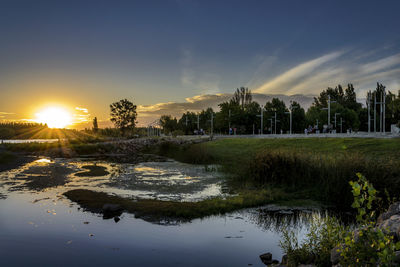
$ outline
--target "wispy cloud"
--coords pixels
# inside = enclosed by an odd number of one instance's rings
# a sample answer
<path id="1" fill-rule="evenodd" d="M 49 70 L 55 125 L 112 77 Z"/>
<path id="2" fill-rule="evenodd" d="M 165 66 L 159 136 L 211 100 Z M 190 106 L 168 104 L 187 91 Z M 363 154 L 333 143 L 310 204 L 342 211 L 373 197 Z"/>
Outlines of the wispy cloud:
<path id="1" fill-rule="evenodd" d="M 91 116 L 87 108 L 79 107 L 75 107 L 75 113 L 73 114 L 74 120 L 74 124 L 79 124 L 86 123 L 90 122 L 90 116 Z"/>
<path id="2" fill-rule="evenodd" d="M 378 81 L 384 83 L 390 90 L 398 90 L 400 82 L 400 54 L 396 54 L 388 55 L 377 59 L 377 51 L 366 51 L 364 54 L 354 50 L 336 51 L 299 64 L 268 80 L 254 90 L 254 92 L 263 93 L 275 93 L 294 94 L 298 93 L 307 94 L 317 94 L 328 87 L 333 87 L 340 83 L 341 84 L 353 83 L 360 98 L 368 89 L 373 89 Z"/>

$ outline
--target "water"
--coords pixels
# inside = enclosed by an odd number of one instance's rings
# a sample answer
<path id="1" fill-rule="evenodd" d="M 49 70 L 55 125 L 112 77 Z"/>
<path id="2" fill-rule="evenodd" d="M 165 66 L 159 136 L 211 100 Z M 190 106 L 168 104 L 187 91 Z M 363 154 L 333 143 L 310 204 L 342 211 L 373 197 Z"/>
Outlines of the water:
<path id="1" fill-rule="evenodd" d="M 41 143 L 50 143 L 59 141 L 61 139 L 17 139 L 13 140 L 0 140 L 0 143 L 10 143 L 14 144 L 21 143 L 34 143 L 32 142 Z M 62 138 L 61 140 L 63 140 Z"/>
<path id="2" fill-rule="evenodd" d="M 0 254 L 3 266 L 109 266 L 113 264 L 120 266 L 250 266 L 264 266 L 258 256 L 263 253 L 271 252 L 274 258 L 280 260 L 282 252 L 278 245 L 280 238 L 282 227 L 289 226 L 303 234 L 312 218 L 321 214 L 316 210 L 286 210 L 272 205 L 261 208 L 248 209 L 228 214 L 193 220 L 187 223 L 179 223 L 164 225 L 135 218 L 133 214 L 123 213 L 119 221 L 105 220 L 99 215 L 84 211 L 76 204 L 64 197 L 62 193 L 71 189 L 84 188 L 126 196 L 181 201 L 196 201 L 209 197 L 225 194 L 223 180 L 216 166 L 194 166 L 173 161 L 161 162 L 150 162 L 138 164 L 120 164 L 97 161 L 91 161 L 56 159 L 41 159 L 7 172 L 0 173 Z M 96 173 L 90 173 L 85 166 L 98 166 Z"/>

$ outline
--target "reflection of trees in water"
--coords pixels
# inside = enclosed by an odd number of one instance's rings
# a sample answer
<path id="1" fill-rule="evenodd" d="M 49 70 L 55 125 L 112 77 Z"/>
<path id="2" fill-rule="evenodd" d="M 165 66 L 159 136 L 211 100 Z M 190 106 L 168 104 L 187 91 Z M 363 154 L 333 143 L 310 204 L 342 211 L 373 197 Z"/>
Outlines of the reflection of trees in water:
<path id="1" fill-rule="evenodd" d="M 328 216 L 334 216 L 338 218 L 345 224 L 351 223 L 350 215 L 341 214 L 334 211 L 323 210 L 307 209 L 275 209 L 262 208 L 258 209 L 255 209 L 247 214 L 249 220 L 264 229 L 267 230 L 279 233 L 286 229 L 290 230 L 297 229 L 308 228 L 312 221 L 327 217 Z"/>

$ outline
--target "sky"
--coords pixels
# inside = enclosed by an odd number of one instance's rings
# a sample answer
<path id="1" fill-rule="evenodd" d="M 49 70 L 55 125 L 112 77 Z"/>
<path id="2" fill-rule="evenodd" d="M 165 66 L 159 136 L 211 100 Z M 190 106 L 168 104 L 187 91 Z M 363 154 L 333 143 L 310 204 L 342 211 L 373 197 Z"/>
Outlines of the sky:
<path id="1" fill-rule="evenodd" d="M 400 1 L 286 1 L 237 1 L 173 0 L 151 1 L 81 1 L 1 0 L 0 8 L 0 120 L 28 120 L 46 106 L 57 105 L 65 107 L 73 113 L 75 122 L 84 123 L 97 116 L 101 125 L 108 125 L 110 103 L 126 98 L 138 105 L 138 119 L 141 126 L 155 121 L 160 114 L 178 114 L 188 110 L 197 111 L 208 106 L 216 107 L 221 99 L 227 99 L 236 88 L 242 86 L 249 87 L 261 103 L 276 94 L 289 99 L 295 97 L 304 99 L 303 105 L 310 105 L 312 97 L 328 87 L 353 83 L 359 98 L 363 98 L 367 90 L 375 89 L 376 82 L 381 82 L 390 90 L 396 92 L 400 89 L 400 19 L 398 15 Z"/>

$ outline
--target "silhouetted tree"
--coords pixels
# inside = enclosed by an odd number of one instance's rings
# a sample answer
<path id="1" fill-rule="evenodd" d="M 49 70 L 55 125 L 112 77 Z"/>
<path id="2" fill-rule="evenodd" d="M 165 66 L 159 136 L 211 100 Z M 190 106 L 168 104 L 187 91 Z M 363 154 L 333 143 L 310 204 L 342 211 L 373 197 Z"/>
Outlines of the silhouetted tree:
<path id="1" fill-rule="evenodd" d="M 162 115 L 160 119 L 160 124 L 163 129 L 164 133 L 167 134 L 168 134 L 176 130 L 178 130 L 178 126 L 177 119 L 172 117 L 171 115 Z"/>
<path id="2" fill-rule="evenodd" d="M 238 87 L 230 101 L 232 104 L 236 104 L 240 106 L 243 110 L 244 107 L 252 102 L 252 97 L 251 90 L 250 90 L 246 87 L 240 87 L 239 89 Z"/>
<path id="3" fill-rule="evenodd" d="M 133 103 L 126 99 L 124 99 L 117 102 L 112 103 L 110 106 L 110 110 L 111 110 L 110 114 L 111 118 L 110 119 L 114 124 L 117 128 L 119 128 L 123 131 L 134 128 L 136 124 L 137 113 L 136 110 L 137 107 Z"/>
<path id="4" fill-rule="evenodd" d="M 93 122 L 93 130 L 94 132 L 98 132 L 98 126 L 97 117 L 94 117 Z"/>

